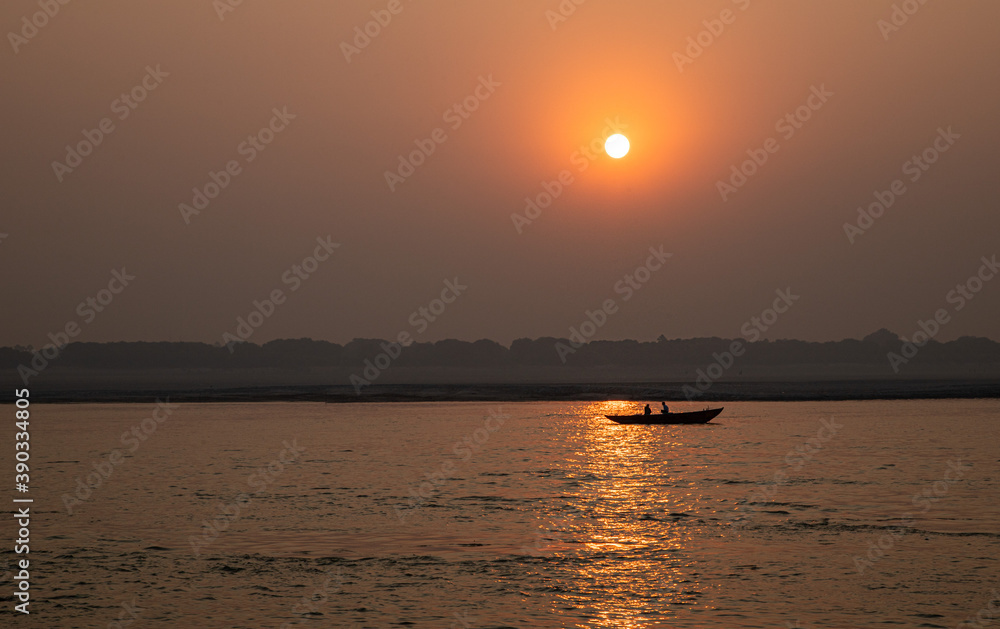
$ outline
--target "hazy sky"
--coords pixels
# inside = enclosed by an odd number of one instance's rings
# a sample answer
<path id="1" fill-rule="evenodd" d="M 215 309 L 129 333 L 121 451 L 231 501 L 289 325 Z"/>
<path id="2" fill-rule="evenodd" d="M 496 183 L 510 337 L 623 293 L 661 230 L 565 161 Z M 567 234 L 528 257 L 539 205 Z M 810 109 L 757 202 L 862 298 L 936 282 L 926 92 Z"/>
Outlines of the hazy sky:
<path id="1" fill-rule="evenodd" d="M 906 337 L 940 308 L 950 315 L 938 338 L 978 335 L 999 339 L 1000 279 L 966 283 L 999 248 L 1000 128 L 1000 4 L 993 2 L 896 2 L 863 0 L 845 2 L 624 0 L 475 2 L 445 1 L 248 1 L 228 12 L 225 0 L 71 2 L 46 17 L 35 0 L 8 0 L 0 7 L 3 152 L 0 260 L 0 344 L 44 344 L 47 334 L 77 324 L 77 340 L 220 340 L 276 290 L 282 298 L 250 340 L 307 336 L 339 342 L 408 332 L 420 340 L 565 336 L 609 299 L 614 307 L 594 339 L 734 336 L 788 287 L 798 298 L 764 336 L 834 341 L 887 327 Z M 614 127 L 629 137 L 633 151 L 621 161 L 583 149 Z M 892 205 L 862 233 L 844 227 L 898 179 Z M 511 218 L 547 189 L 560 194 L 528 224 Z M 399 165 L 419 144 L 435 150 L 412 170 Z M 451 302 L 433 322 L 416 312 L 442 296 Z M 197 215 L 178 206 L 195 206 L 195 187 L 216 197 Z M 731 171 L 753 156 L 764 163 L 743 180 Z M 298 273 L 292 267 L 313 254 L 326 258 Z M 673 255 L 663 262 L 650 255 L 650 247 Z"/>

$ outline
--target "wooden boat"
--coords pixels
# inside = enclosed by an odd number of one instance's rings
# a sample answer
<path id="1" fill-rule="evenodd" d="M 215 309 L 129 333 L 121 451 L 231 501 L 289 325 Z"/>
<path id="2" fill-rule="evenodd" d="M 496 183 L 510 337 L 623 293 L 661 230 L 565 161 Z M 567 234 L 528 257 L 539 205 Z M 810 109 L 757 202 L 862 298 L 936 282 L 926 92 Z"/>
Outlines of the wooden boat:
<path id="1" fill-rule="evenodd" d="M 723 411 L 724 407 L 714 409 L 707 409 L 699 411 L 675 413 L 659 413 L 627 415 L 606 415 L 605 417 L 619 424 L 702 424 L 707 423 L 717 416 Z"/>

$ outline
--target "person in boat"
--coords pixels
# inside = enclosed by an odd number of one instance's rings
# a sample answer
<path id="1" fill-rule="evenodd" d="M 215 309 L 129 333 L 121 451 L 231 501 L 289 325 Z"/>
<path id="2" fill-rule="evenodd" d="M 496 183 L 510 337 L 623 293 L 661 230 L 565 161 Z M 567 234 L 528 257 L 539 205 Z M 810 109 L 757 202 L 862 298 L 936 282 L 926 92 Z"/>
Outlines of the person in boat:
<path id="1" fill-rule="evenodd" d="M 661 402 L 661 407 L 662 405 L 661 412 L 663 414 L 669 414 L 669 409 L 665 402 Z"/>
<path id="2" fill-rule="evenodd" d="M 648 403 L 646 406 L 645 404 L 644 415 L 650 415 L 651 413 L 651 409 Z"/>

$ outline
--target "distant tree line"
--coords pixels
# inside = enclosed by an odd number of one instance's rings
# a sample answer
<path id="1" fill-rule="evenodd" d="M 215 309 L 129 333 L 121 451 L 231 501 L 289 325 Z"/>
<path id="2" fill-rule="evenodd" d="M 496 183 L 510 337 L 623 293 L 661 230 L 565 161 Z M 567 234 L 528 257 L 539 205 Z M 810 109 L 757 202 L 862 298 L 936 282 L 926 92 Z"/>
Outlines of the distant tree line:
<path id="1" fill-rule="evenodd" d="M 356 339 L 344 345 L 308 339 L 274 340 L 265 344 L 241 343 L 231 347 L 192 342 L 140 342 L 72 343 L 62 348 L 56 363 L 61 368 L 102 369 L 204 369 L 271 368 L 293 369 L 335 367 L 353 369 L 383 351 L 381 339 Z M 392 365 L 400 367 L 505 367 L 558 366 L 564 363 L 555 348 L 557 343 L 569 344 L 569 339 L 544 337 L 536 339 L 517 339 L 508 347 L 487 339 L 473 342 L 454 340 L 412 344 L 404 349 Z M 849 339 L 835 342 L 809 342 L 794 340 L 761 341 L 747 344 L 746 354 L 740 358 L 741 365 L 848 364 L 887 364 L 887 352 L 900 352 L 903 341 L 891 332 L 881 330 L 860 340 Z M 720 338 L 668 339 L 661 337 L 656 341 L 591 341 L 566 357 L 566 364 L 573 366 L 637 366 L 702 365 L 711 361 L 713 353 L 724 353 L 734 340 Z M 973 363 L 1000 363 L 1000 343 L 981 337 L 964 337 L 947 343 L 931 341 L 920 349 L 920 362 L 927 364 Z M 0 367 L 14 369 L 33 360 L 34 351 L 31 347 L 0 348 Z"/>

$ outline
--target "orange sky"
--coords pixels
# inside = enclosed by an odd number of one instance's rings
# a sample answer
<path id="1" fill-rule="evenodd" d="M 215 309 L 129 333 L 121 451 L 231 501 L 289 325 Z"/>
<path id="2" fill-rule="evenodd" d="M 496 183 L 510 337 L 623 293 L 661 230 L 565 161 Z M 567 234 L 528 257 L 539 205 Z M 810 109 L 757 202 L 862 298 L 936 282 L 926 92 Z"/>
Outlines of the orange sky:
<path id="1" fill-rule="evenodd" d="M 151 3 L 104 1 L 69 3 L 38 27 L 24 26 L 39 9 L 36 2 L 13 0 L 0 7 L 7 48 L 0 54 L 5 125 L 0 283 L 4 290 L 0 344 L 40 344 L 72 320 L 84 324 L 79 340 L 217 340 L 277 288 L 289 297 L 251 340 L 306 336 L 344 342 L 356 337 L 391 337 L 410 328 L 409 315 L 439 295 L 444 279 L 458 278 L 470 287 L 418 340 L 563 336 L 608 298 L 621 306 L 594 338 L 737 336 L 744 322 L 770 305 L 775 290 L 790 287 L 802 298 L 765 336 L 825 340 L 862 336 L 885 326 L 905 336 L 947 303 L 946 296 L 997 252 L 998 22 L 1000 6 L 992 2 L 927 3 L 890 30 L 893 2 L 585 2 L 563 21 L 552 20 L 560 2 L 248 2 L 220 16 L 210 0 Z M 999 338 L 1000 285 L 988 282 L 940 333 L 943 340 L 969 334 Z M 898 178 L 907 190 L 852 244 L 843 227 Z M 328 235 L 342 246 L 293 292 L 282 275 Z M 76 309 L 123 267 L 137 278 L 89 323 Z M 660 246 L 674 255 L 627 302 L 614 286 Z M 620 161 L 578 150 L 606 132 L 609 119 L 625 126 L 633 151 Z M 446 140 L 392 192 L 385 174 L 438 129 Z M 210 204 L 186 223 L 179 208 L 234 160 L 239 172 Z M 572 181 L 520 234 L 511 218 L 566 170 Z M 724 201 L 718 184 L 771 138 L 778 149 Z M 71 172 L 53 165 L 107 117 L 114 127 Z M 940 127 L 960 136 L 913 182 L 905 164 L 934 143 Z M 814 88 L 832 93 L 790 136 L 777 122 L 808 102 Z M 274 108 L 292 113 L 261 151 L 240 144 L 272 122 Z M 119 97 L 140 84 L 152 67 L 155 86 L 125 117 Z M 344 53 L 374 12 L 387 23 L 347 60 Z M 483 84 L 473 112 L 447 114 Z M 699 37 L 706 46 L 688 63 L 679 60 Z"/>

